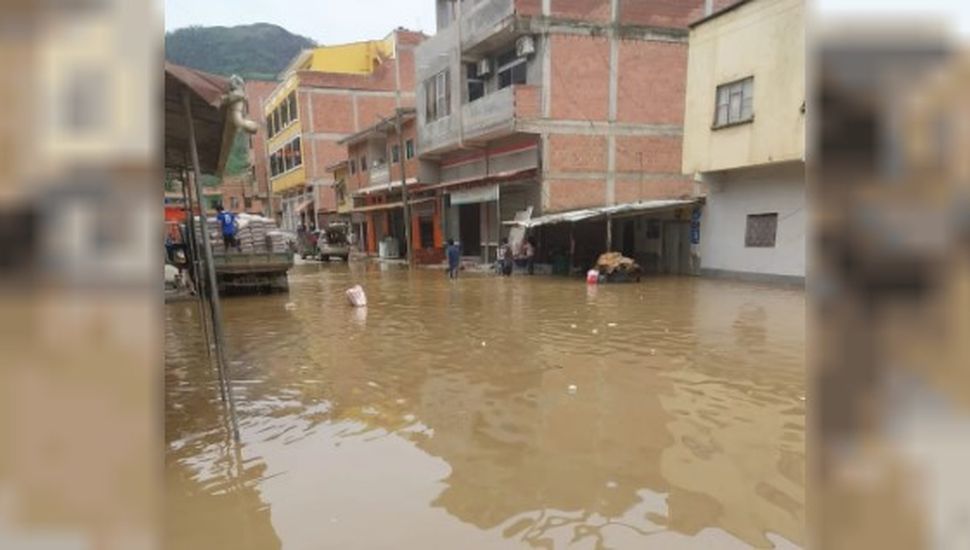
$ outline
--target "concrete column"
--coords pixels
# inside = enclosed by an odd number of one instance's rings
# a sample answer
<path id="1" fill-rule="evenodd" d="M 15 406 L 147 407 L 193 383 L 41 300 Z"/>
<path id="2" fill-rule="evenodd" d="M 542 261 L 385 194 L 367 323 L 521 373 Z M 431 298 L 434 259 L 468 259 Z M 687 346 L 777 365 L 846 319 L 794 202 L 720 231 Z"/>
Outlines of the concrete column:
<path id="1" fill-rule="evenodd" d="M 610 50 L 608 115 L 609 133 L 607 140 L 607 170 L 605 203 L 610 206 L 616 203 L 615 193 L 616 173 L 616 150 L 615 127 L 617 115 L 618 80 L 618 69 L 619 39 L 616 32 L 616 27 L 619 21 L 619 0 L 611 0 L 611 20 L 614 26 L 609 30 Z"/>

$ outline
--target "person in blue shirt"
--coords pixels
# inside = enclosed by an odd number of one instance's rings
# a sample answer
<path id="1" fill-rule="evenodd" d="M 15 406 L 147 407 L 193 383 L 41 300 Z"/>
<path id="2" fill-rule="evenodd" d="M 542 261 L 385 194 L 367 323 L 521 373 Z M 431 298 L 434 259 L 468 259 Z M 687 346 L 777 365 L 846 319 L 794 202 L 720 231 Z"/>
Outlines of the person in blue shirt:
<path id="1" fill-rule="evenodd" d="M 449 279 L 457 279 L 460 265 L 460 247 L 455 243 L 453 239 L 449 239 L 447 243 L 446 253 L 448 262 L 448 267 Z"/>
<path id="2" fill-rule="evenodd" d="M 227 253 L 231 245 L 238 251 L 241 252 L 241 248 L 238 240 L 236 237 L 237 226 L 236 228 L 236 216 L 231 212 L 225 211 L 221 204 L 216 206 L 217 216 L 217 220 L 220 226 L 223 239 L 224 249 Z"/>

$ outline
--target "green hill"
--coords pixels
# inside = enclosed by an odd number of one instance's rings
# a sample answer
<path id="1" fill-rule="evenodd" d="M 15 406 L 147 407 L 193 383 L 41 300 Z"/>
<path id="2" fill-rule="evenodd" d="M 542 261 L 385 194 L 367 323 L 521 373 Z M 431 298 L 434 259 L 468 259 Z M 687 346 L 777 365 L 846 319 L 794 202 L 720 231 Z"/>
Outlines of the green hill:
<path id="1" fill-rule="evenodd" d="M 165 36 L 165 56 L 167 60 L 178 64 L 216 74 L 225 75 L 237 74 L 248 80 L 273 80 L 300 51 L 316 45 L 311 39 L 294 34 L 279 26 L 265 23 L 258 23 L 231 27 L 217 26 L 210 27 L 192 26 L 167 32 Z"/>

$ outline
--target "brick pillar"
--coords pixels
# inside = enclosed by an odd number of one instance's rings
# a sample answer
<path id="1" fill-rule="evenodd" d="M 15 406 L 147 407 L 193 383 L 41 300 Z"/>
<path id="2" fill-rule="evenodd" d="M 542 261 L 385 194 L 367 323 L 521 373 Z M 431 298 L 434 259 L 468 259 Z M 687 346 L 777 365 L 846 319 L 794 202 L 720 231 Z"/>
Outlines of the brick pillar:
<path id="1" fill-rule="evenodd" d="M 420 217 L 414 214 L 412 210 L 411 223 L 411 230 L 412 246 L 411 250 L 416 251 L 421 249 L 420 226 Z"/>
<path id="2" fill-rule="evenodd" d="M 444 242 L 442 218 L 443 214 L 443 202 L 439 196 L 434 202 L 433 222 L 434 228 L 434 248 L 443 248 Z"/>

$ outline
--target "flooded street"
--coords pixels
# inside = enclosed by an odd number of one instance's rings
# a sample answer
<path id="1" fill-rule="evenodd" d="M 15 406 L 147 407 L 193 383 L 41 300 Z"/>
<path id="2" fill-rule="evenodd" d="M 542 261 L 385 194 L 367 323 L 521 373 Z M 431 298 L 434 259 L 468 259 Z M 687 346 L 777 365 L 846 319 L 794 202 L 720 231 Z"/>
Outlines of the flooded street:
<path id="1" fill-rule="evenodd" d="M 453 284 L 440 272 L 368 264 L 300 265 L 290 272 L 290 294 L 229 298 L 222 302 L 242 445 L 232 443 L 215 373 L 206 360 L 194 302 L 166 305 L 166 547 L 256 549 L 548 548 L 788 548 L 804 546 L 805 403 L 803 290 L 692 278 L 649 278 L 638 284 L 586 287 L 582 281 L 543 277 L 465 276 Z M 370 305 L 365 311 L 348 307 L 343 291 L 357 282 L 365 287 Z"/>

